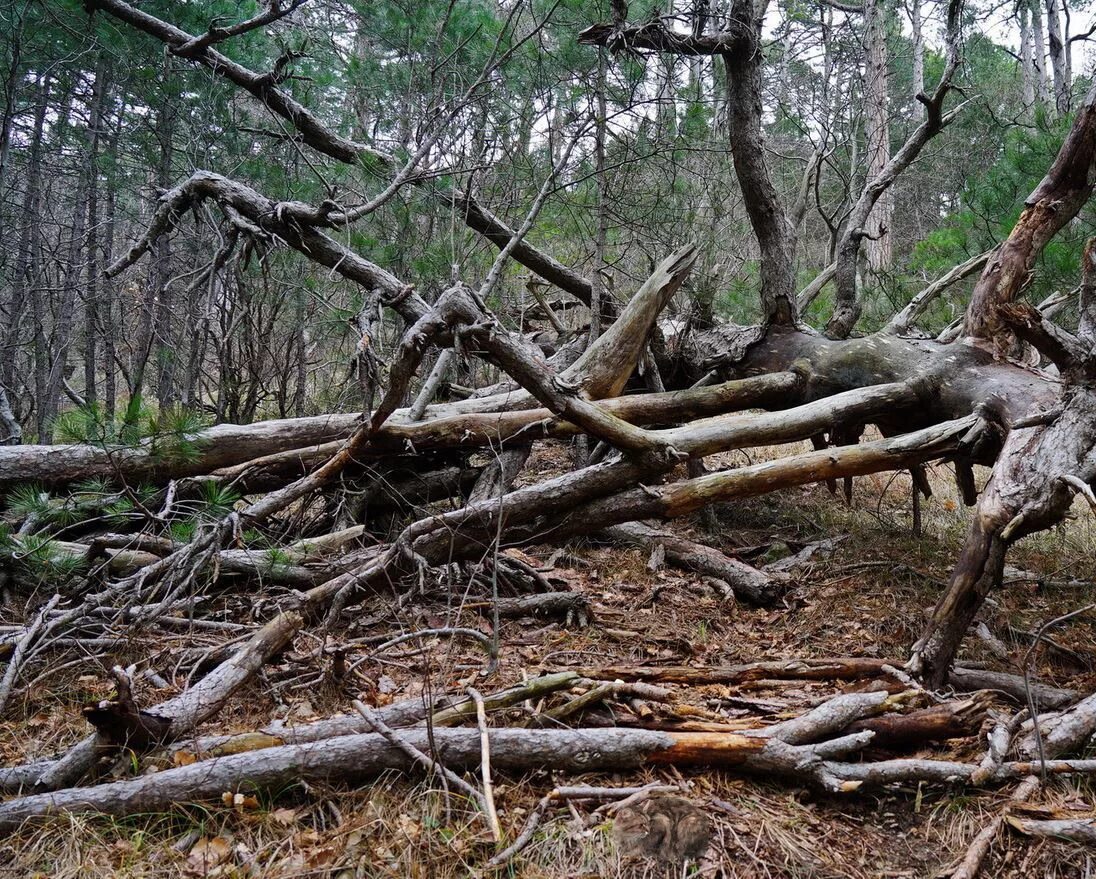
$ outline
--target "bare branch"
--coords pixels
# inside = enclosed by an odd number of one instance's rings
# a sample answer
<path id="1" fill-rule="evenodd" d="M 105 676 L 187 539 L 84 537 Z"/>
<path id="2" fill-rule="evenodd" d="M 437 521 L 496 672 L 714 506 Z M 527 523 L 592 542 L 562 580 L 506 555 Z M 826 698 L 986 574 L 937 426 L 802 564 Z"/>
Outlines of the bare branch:
<path id="1" fill-rule="evenodd" d="M 1044 317 L 1036 308 L 1028 303 L 1014 302 L 1002 304 L 997 311 L 999 318 L 1020 337 L 1032 345 L 1052 362 L 1064 373 L 1083 364 L 1089 353 L 1075 336 Z"/>
<path id="2" fill-rule="evenodd" d="M 287 16 L 304 4 L 308 0 L 291 0 L 287 6 L 283 7 L 280 0 L 270 0 L 261 11 L 250 19 L 225 28 L 212 24 L 206 33 L 170 50 L 175 55 L 188 58 L 214 44 L 265 26 Z"/>
<path id="3" fill-rule="evenodd" d="M 227 79 L 250 94 L 297 131 L 302 141 L 316 151 L 347 164 L 356 165 L 363 162 L 385 169 L 398 168 L 397 160 L 385 152 L 343 137 L 326 126 L 311 112 L 264 74 L 256 73 L 208 46 L 188 51 L 188 59 Z M 175 49 L 195 43 L 200 38 L 121 0 L 88 0 L 88 9 L 104 11 Z M 513 258 L 557 286 L 588 304 L 592 295 L 590 282 L 526 241 L 521 241 L 513 250 Z M 501 247 L 512 238 L 513 232 L 470 194 L 452 190 L 439 190 L 436 197 L 447 206 L 457 204 L 469 228 Z M 408 163 L 392 182 L 397 187 L 406 183 L 427 183 L 432 175 L 420 176 L 407 171 Z M 388 189 L 361 210 L 372 211 L 391 196 Z M 338 205 L 331 204 L 323 218 L 334 225 L 341 210 Z M 313 225 L 320 224 L 319 216 L 305 214 L 300 219 Z"/>

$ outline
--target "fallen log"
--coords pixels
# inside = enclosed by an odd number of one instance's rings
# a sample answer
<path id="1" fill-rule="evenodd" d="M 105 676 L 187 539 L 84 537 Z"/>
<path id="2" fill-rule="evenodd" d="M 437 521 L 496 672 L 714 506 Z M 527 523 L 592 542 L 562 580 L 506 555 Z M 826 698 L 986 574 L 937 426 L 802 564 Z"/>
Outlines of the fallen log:
<path id="1" fill-rule="evenodd" d="M 976 732 L 985 716 L 989 706 L 989 701 L 984 694 L 971 699 L 950 701 L 904 714 L 891 714 L 858 720 L 843 730 L 847 734 L 869 730 L 875 734 L 871 745 L 891 750 L 919 746 L 925 742 L 968 736 Z"/>
<path id="2" fill-rule="evenodd" d="M 302 744 L 371 731 L 369 725 L 358 713 L 334 716 L 300 724 L 289 721 L 276 721 L 254 732 L 184 739 L 177 742 L 173 750 L 184 749 L 196 756 L 213 757 L 285 744 Z M 419 698 L 395 703 L 375 709 L 383 722 L 396 729 L 428 723 L 433 727 L 451 727 L 474 717 L 476 710 L 474 700 L 465 697 L 441 696 L 432 705 Z M 525 701 L 539 699 L 575 684 L 581 678 L 576 672 L 562 672 L 537 677 L 484 697 L 485 711 L 504 710 Z"/>
<path id="3" fill-rule="evenodd" d="M 830 777 L 842 780 L 842 790 L 851 791 L 863 786 L 875 787 L 916 782 L 954 783 L 971 783 L 972 777 L 979 769 L 977 764 L 910 758 L 898 758 L 876 762 L 850 763 L 827 762 L 823 769 Z M 1096 773 L 1096 760 L 1053 760 L 1049 761 L 1020 761 L 1004 763 L 990 776 L 984 780 L 985 784 L 1006 782 L 1041 773 L 1049 775 L 1088 775 Z"/>
<path id="4" fill-rule="evenodd" d="M 1085 819 L 1045 820 L 1026 819 L 1018 816 L 1010 815 L 1005 818 L 1007 824 L 1024 835 L 1068 841 L 1090 846 L 1096 846 L 1096 819 L 1090 818 Z"/>
<path id="5" fill-rule="evenodd" d="M 915 759 L 846 764 L 832 759 L 867 746 L 874 735 L 867 731 L 811 745 L 793 745 L 776 738 L 735 733 L 691 733 L 614 728 L 569 730 L 497 729 L 487 731 L 492 764 L 498 770 L 520 772 L 547 767 L 562 772 L 589 772 L 665 765 L 735 768 L 745 773 L 784 777 L 836 791 L 853 792 L 865 787 L 920 781 L 953 783 L 968 781 L 977 768 L 975 764 Z M 123 781 L 21 797 L 0 804 L 0 830 L 14 830 L 28 820 L 62 814 L 94 812 L 120 816 L 142 812 L 159 812 L 183 804 L 220 799 L 226 792 L 252 792 L 282 788 L 297 781 L 353 783 L 390 770 L 407 771 L 413 764 L 405 751 L 376 733 L 341 736 L 316 743 L 277 746 L 218 758 Z M 482 756 L 480 730 L 469 729 L 401 730 L 401 740 L 451 769 L 478 767 Z M 1042 771 L 1052 774 L 1090 774 L 1096 771 L 1096 761 L 1049 761 L 1043 764 L 1006 763 L 990 779 L 996 783 Z"/>
<path id="6" fill-rule="evenodd" d="M 1077 751 L 1096 733 L 1096 695 L 1091 695 L 1067 710 L 1055 714 L 1038 716 L 1036 724 L 1029 720 L 1025 727 L 1027 733 L 1018 746 L 1018 752 L 1025 757 L 1046 759 Z"/>
<path id="7" fill-rule="evenodd" d="M 199 475 L 284 452 L 291 458 L 301 449 L 342 440 L 363 425 L 359 413 L 267 421 L 248 425 L 216 425 L 187 438 L 198 453 L 184 457 L 160 455 L 151 441 L 135 446 L 111 446 L 69 445 L 0 447 L 0 495 L 18 483 L 32 482 L 54 486 L 88 478 L 122 479 L 131 484 Z M 685 247 L 661 262 L 631 299 L 616 321 L 574 363 L 557 376 L 567 386 L 581 387 L 591 399 L 617 398 L 646 348 L 648 335 L 660 311 L 684 281 L 695 258 L 695 248 Z M 401 435 L 387 435 L 388 441 L 402 451 L 408 438 L 431 430 L 441 434 L 443 443 L 459 442 L 461 433 L 449 434 L 465 416 L 535 409 L 538 401 L 527 389 L 480 398 L 426 407 L 427 421 L 411 420 L 409 410 L 399 410 L 406 427 Z M 237 208 L 274 217 L 278 212 L 272 202 L 247 187 L 214 174 L 201 171 L 161 200 L 161 208 L 175 198 L 183 207 L 193 197 L 218 197 L 234 202 Z M 753 384 L 771 394 L 774 387 L 788 382 L 787 375 L 780 379 Z M 385 444 L 383 430 L 374 439 L 389 454 L 394 446 Z M 700 395 L 711 407 L 721 396 L 717 394 Z M 696 395 L 686 395 L 686 403 L 670 401 L 669 406 L 691 405 Z M 756 391 L 748 391 L 745 406 L 755 405 Z M 486 436 L 496 442 L 500 431 L 487 429 Z M 354 452 L 360 457 L 369 446 L 360 442 Z M 398 294 L 403 287 L 386 273 Z M 433 313 L 429 309 L 414 316 L 420 320 Z M 299 231 L 288 229 L 285 234 L 300 239 Z M 343 266 L 344 253 L 334 261 Z M 725 405 L 726 388 L 718 405 Z M 439 431 L 435 422 L 446 422 Z M 499 340 L 507 343 L 510 334 Z"/>
<path id="8" fill-rule="evenodd" d="M 859 715 L 883 709 L 890 698 L 885 692 L 840 697 L 787 724 L 751 735 L 731 733 L 667 732 L 618 728 L 587 730 L 496 729 L 488 732 L 492 764 L 497 768 L 519 771 L 549 766 L 556 770 L 580 772 L 660 765 L 744 766 L 747 771 L 804 778 L 832 788 L 837 782 L 820 770 L 824 761 L 864 747 L 873 736 L 869 731 L 813 745 L 795 745 L 783 740 L 806 741 L 826 735 Z M 207 760 L 125 781 L 26 796 L 0 804 L 0 829 L 12 829 L 28 819 L 57 813 L 96 811 L 120 816 L 142 811 L 160 811 L 175 804 L 217 798 L 225 791 L 271 789 L 299 780 L 354 781 L 391 769 L 406 770 L 412 763 L 407 754 L 382 735 L 373 733 L 344 735 L 296 744 L 278 745 Z M 476 767 L 482 755 L 480 730 L 415 728 L 401 733 L 406 743 L 450 768 Z"/>
<path id="9" fill-rule="evenodd" d="M 0 454 L 0 494 L 21 483 L 33 482 L 48 486 L 57 486 L 84 479 L 121 477 L 131 484 L 199 474 L 280 452 L 286 452 L 346 438 L 360 421 L 360 415 L 350 414 L 264 421 L 246 425 L 222 424 L 211 427 L 189 438 L 199 451 L 195 456 L 158 456 L 151 445 L 99 447 L 87 445 L 5 446 Z"/>
<path id="10" fill-rule="evenodd" d="M 609 527 L 603 533 L 615 542 L 650 550 L 659 545 L 663 547 L 666 561 L 676 567 L 711 577 L 727 584 L 738 598 L 759 605 L 769 605 L 776 601 L 787 585 L 786 578 L 760 571 L 728 556 L 716 549 L 663 530 L 655 529 L 639 521 Z"/>
<path id="11" fill-rule="evenodd" d="M 163 719 L 166 725 L 161 733 L 161 743 L 179 738 L 208 718 L 215 715 L 229 698 L 254 676 L 270 658 L 285 648 L 303 624 L 301 616 L 294 612 L 280 614 L 264 626 L 227 660 L 196 684 L 177 696 L 146 710 L 150 714 Z M 110 739 L 97 731 L 72 747 L 63 757 L 49 763 L 32 783 L 41 788 L 52 789 L 75 783 L 88 772 L 103 753 L 114 752 L 127 742 Z M 131 718 L 133 723 L 140 725 L 139 718 Z"/>
<path id="12" fill-rule="evenodd" d="M 616 679 L 699 685 L 708 684 L 737 684 L 757 680 L 854 680 L 886 676 L 889 668 L 900 668 L 900 661 L 865 657 L 840 657 L 836 658 L 762 661 L 723 667 L 655 666 L 630 666 L 586 667 L 577 670 L 582 676 L 595 679 Z M 1027 689 L 1023 676 L 1001 672 L 958 666 L 952 670 L 948 683 L 963 693 L 990 690 L 1002 692 L 1020 701 L 1025 701 Z M 1030 683 L 1030 691 L 1045 705 L 1064 706 L 1082 698 L 1079 692 Z"/>
<path id="13" fill-rule="evenodd" d="M 369 733 L 330 738 L 319 744 L 285 745 L 209 760 L 125 781 L 23 797 L 0 804 L 0 829 L 12 830 L 28 819 L 55 814 L 92 811 L 116 815 L 161 811 L 174 805 L 219 799 L 224 791 L 271 790 L 299 780 L 352 783 L 389 770 L 408 770 L 411 760 L 379 734 Z M 618 729 L 596 730 L 502 730 L 490 731 L 491 760 L 496 769 L 520 771 L 535 767 L 550 767 L 560 771 L 583 772 L 672 763 L 682 765 L 738 765 L 764 749 L 765 741 L 755 738 L 697 733 L 669 733 Z M 479 731 L 467 729 L 407 730 L 400 734 L 415 747 L 430 754 L 449 768 L 477 767 L 481 756 Z"/>
<path id="14" fill-rule="evenodd" d="M 719 684 L 737 684 L 755 680 L 772 679 L 823 681 L 830 680 L 856 680 L 884 675 L 888 660 L 854 657 L 820 659 L 761 661 L 726 667 L 644 666 L 583 667 L 576 670 L 579 675 L 590 679 L 637 681 L 696 685 Z"/>
<path id="15" fill-rule="evenodd" d="M 294 557 L 281 551 L 261 550 L 225 550 L 216 553 L 218 571 L 254 577 L 271 583 L 299 587 L 312 587 L 340 572 L 338 566 L 314 569 L 292 563 Z M 137 549 L 99 548 L 94 540 L 88 544 L 72 541 L 49 540 L 44 549 L 54 559 L 64 558 L 84 562 L 89 568 L 100 562 L 108 573 L 115 576 L 126 576 L 161 560 L 164 556 Z M 22 541 L 15 539 L 17 545 Z"/>
<path id="16" fill-rule="evenodd" d="M 1077 701 L 1083 694 L 1078 691 L 1063 689 L 1025 680 L 1023 676 L 1009 673 L 969 667 L 959 664 L 949 671 L 948 683 L 960 691 L 969 692 L 981 690 L 994 690 L 1006 694 L 1018 702 L 1026 704 L 1029 692 L 1038 704 L 1053 708 L 1060 708 Z"/>

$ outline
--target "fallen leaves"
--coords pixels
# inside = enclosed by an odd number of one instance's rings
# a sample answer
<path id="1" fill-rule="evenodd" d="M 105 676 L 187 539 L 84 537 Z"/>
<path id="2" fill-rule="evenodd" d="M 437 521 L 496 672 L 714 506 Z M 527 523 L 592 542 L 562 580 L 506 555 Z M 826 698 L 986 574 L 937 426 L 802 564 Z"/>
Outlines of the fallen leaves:
<path id="1" fill-rule="evenodd" d="M 232 843 L 227 837 L 219 835 L 211 838 L 205 837 L 198 840 L 188 854 L 184 868 L 184 874 L 191 876 L 202 876 L 207 877 L 215 875 L 213 871 L 224 863 L 230 856 L 232 852 Z M 216 875 L 222 875 L 224 871 L 220 871 Z"/>

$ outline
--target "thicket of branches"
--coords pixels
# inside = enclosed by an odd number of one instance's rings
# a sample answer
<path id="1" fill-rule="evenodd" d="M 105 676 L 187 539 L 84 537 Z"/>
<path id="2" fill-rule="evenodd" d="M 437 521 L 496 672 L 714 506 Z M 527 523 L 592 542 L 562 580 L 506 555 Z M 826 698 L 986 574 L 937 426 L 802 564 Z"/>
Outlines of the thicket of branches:
<path id="1" fill-rule="evenodd" d="M 272 610 L 248 640 L 194 657 L 182 692 L 151 710 L 136 705 L 127 670 L 116 668 L 117 697 L 85 713 L 96 732 L 58 758 L 3 770 L 5 788 L 37 791 L 0 806 L 0 827 L 64 808 L 126 813 L 235 786 L 328 774 L 351 758 L 365 771 L 438 759 L 371 709 L 319 723 L 306 739 L 133 781 L 82 788 L 105 755 L 167 747 L 202 724 L 305 628 L 339 629 L 365 594 L 392 594 L 392 605 L 474 589 L 495 615 L 534 610 L 581 619 L 586 607 L 509 548 L 587 536 L 653 547 L 748 602 L 773 603 L 788 580 L 644 523 L 783 488 L 903 469 L 927 495 L 926 463 L 948 461 L 973 520 L 949 583 L 904 667 L 858 660 L 764 666 L 776 676 L 885 677 L 921 697 L 946 685 L 1038 692 L 1012 677 L 991 678 L 954 665 L 961 641 L 1018 539 L 1060 523 L 1077 494 L 1096 504 L 1096 264 L 1086 237 L 1096 154 L 1096 89 L 1081 69 L 1088 31 L 1071 32 L 1070 6 L 1025 4 L 1006 17 L 973 4 L 781 6 L 775 21 L 750 0 L 663 7 L 553 3 L 365 4 L 278 1 L 257 9 L 90 0 L 86 11 L 55 3 L 17 5 L 10 15 L 0 189 L 9 235 L 0 408 L 10 445 L 0 450 L 4 570 L 27 610 L 4 631 L 0 710 L 58 650 L 107 648 L 128 629 L 182 625 L 215 587 L 262 583 Z M 928 719 L 882 693 L 833 700 L 788 723 L 733 737 L 497 731 L 491 749 L 502 766 L 635 766 L 650 762 L 735 764 L 840 791 L 906 779 L 1005 781 L 1035 772 L 1091 772 L 1089 762 L 1056 761 L 1094 731 L 1091 699 L 1045 690 L 1030 707 L 1035 738 L 992 748 L 982 766 L 925 761 L 857 762 L 849 758 L 886 730 L 858 725 L 879 714 L 914 738 L 924 724 L 963 729 L 979 703 L 932 703 Z M 811 440 L 815 450 L 709 474 L 703 460 L 719 452 Z M 522 472 L 533 446 L 564 443 L 575 467 L 543 478 Z M 486 761 L 487 731 L 442 737 L 452 765 Z M 445 630 L 484 643 L 492 667 L 501 645 L 474 630 Z M 491 819 L 489 778 L 471 795 Z M 231 620 L 202 619 L 209 629 L 239 632 Z M 296 745 L 323 739 L 324 758 Z M 593 687 L 590 702 L 626 691 Z M 980 486 L 973 466 L 993 467 Z"/>

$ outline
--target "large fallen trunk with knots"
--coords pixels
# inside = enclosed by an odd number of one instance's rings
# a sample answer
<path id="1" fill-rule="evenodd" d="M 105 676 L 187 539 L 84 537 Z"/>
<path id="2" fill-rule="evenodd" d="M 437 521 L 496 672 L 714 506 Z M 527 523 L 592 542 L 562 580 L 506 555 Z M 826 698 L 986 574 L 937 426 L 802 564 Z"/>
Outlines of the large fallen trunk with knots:
<path id="1" fill-rule="evenodd" d="M 518 773 L 547 768 L 568 774 L 665 766 L 713 768 L 785 780 L 843 794 L 879 786 L 907 782 L 999 784 L 1040 771 L 1056 774 L 1090 774 L 1096 771 L 1096 760 L 1001 761 L 985 772 L 976 764 L 917 758 L 893 758 L 872 762 L 844 762 L 870 746 L 875 752 L 971 733 L 979 727 L 990 701 L 986 695 L 902 713 L 903 707 L 918 695 L 912 691 L 890 695 L 886 690 L 834 696 L 795 718 L 767 726 L 706 732 L 613 728 L 447 728 L 473 715 L 468 701 L 435 711 L 432 729 L 407 726 L 424 720 L 423 706 L 394 706 L 376 712 L 362 707 L 363 718 L 332 718 L 305 725 L 206 741 L 210 754 L 192 753 L 187 764 L 129 779 L 18 797 L 0 805 L 0 828 L 10 831 L 26 821 L 64 814 L 92 812 L 122 816 L 283 788 L 297 781 L 354 784 L 390 771 L 484 769 L 486 760 L 496 770 Z M 486 699 L 494 707 L 505 707 L 527 697 L 542 696 L 579 680 L 573 672 L 539 678 Z M 853 663 L 816 663 L 815 674 L 856 673 Z M 594 689 L 574 701 L 611 697 L 620 684 Z M 668 699 L 667 693 L 647 693 L 642 693 Z"/>

